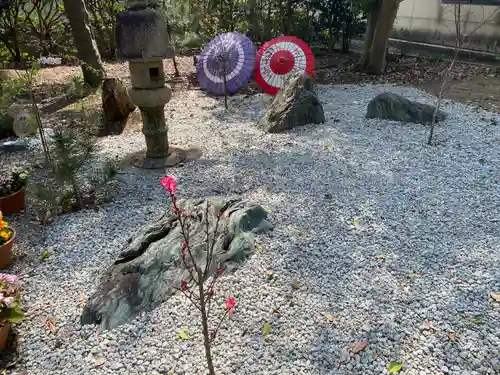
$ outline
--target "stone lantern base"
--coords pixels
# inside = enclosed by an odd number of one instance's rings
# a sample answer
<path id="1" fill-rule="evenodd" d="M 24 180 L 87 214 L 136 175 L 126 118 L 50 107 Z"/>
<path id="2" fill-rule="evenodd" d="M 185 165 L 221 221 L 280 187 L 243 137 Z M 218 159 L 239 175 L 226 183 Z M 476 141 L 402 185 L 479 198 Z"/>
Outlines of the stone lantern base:
<path id="1" fill-rule="evenodd" d="M 185 162 L 199 159 L 202 155 L 201 149 L 193 148 L 189 148 L 187 149 L 170 146 L 167 158 L 155 158 L 147 157 L 146 151 L 141 151 L 131 155 L 130 161 L 134 166 L 145 169 L 159 169 L 177 166 L 181 166 Z"/>

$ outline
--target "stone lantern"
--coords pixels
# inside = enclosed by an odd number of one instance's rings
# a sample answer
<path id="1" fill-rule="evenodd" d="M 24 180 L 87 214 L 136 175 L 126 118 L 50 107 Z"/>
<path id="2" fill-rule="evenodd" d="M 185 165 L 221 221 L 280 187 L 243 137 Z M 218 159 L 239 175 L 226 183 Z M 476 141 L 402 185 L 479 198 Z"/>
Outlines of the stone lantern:
<path id="1" fill-rule="evenodd" d="M 119 59 L 129 61 L 129 67 L 132 87 L 127 90 L 132 102 L 140 108 L 143 124 L 142 131 L 146 140 L 146 153 L 134 158 L 133 163 L 137 166 L 145 168 L 160 168 L 172 165 L 182 161 L 178 153 L 174 153 L 169 148 L 168 134 L 165 120 L 164 107 L 171 97 L 171 86 L 166 85 L 162 60 L 173 56 L 173 51 L 169 43 L 164 16 L 155 9 L 148 6 L 148 0 L 128 0 L 126 10 L 118 15 L 116 29 L 117 54 Z"/>

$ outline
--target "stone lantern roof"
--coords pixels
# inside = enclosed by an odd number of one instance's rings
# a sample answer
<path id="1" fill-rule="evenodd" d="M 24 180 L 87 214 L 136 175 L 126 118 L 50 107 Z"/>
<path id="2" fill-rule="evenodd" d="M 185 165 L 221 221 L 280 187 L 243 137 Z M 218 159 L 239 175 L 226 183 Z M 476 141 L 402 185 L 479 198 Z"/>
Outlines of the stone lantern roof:
<path id="1" fill-rule="evenodd" d="M 169 38 L 167 32 L 165 19 L 161 12 L 148 6 L 148 0 L 129 0 L 127 6 L 126 10 L 118 15 L 116 29 L 117 55 L 120 60 L 133 61 L 137 62 L 141 61 L 145 62 L 162 60 L 173 56 L 173 52 L 169 42 Z"/>

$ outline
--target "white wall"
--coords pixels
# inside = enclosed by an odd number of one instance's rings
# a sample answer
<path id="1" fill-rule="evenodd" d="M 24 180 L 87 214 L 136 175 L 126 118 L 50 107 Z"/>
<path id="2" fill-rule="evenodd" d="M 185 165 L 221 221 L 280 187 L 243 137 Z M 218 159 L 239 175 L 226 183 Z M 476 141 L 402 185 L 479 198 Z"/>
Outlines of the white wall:
<path id="1" fill-rule="evenodd" d="M 456 34 L 455 29 L 455 5 L 442 5 L 440 0 L 402 0 L 394 25 L 395 36 L 418 41 L 441 44 L 452 44 Z M 500 7 L 495 6 L 461 5 L 461 14 L 463 35 L 470 35 L 468 41 L 464 47 L 482 50 L 496 53 L 500 51 Z"/>

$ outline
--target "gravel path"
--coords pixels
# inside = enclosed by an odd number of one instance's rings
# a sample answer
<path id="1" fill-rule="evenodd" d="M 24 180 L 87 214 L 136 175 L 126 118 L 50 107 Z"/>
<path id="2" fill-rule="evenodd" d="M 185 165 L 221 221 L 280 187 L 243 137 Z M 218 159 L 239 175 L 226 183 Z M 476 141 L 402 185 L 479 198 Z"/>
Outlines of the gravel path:
<path id="1" fill-rule="evenodd" d="M 437 132 L 443 143 L 435 147 L 426 147 L 427 130 L 422 126 L 363 119 L 368 100 L 387 89 L 403 94 L 409 98 L 427 101 L 432 97 L 415 89 L 386 86 L 318 86 L 317 90 L 324 104 L 328 124 L 304 127 L 286 134 L 265 135 L 252 126 L 267 99 L 259 95 L 248 98 L 233 98 L 233 110 L 224 114 L 222 105 L 194 90 L 175 95 L 167 110 L 171 140 L 176 144 L 203 148 L 204 158 L 174 170 L 183 197 L 239 193 L 267 207 L 276 230 L 259 238 L 258 250 L 243 269 L 225 277 L 218 291 L 220 305 L 225 296 L 234 295 L 238 303 L 234 319 L 222 328 L 214 354 L 218 374 L 301 374 L 384 375 L 389 361 L 402 361 L 405 375 L 440 374 L 472 375 L 500 373 L 500 304 L 487 297 L 491 291 L 500 291 L 500 258 L 499 127 L 492 125 L 491 114 L 476 111 L 459 104 L 445 103 L 451 116 Z M 90 295 L 101 271 L 113 261 L 130 232 L 159 215 L 167 200 L 157 182 L 163 174 L 127 169 L 120 176 L 121 193 L 117 200 L 98 211 L 80 212 L 58 218 L 32 247 L 51 250 L 51 257 L 24 276 L 25 296 L 31 318 L 21 326 L 22 356 L 30 375 L 177 374 L 203 374 L 203 351 L 197 314 L 182 297 L 174 297 L 156 310 L 112 332 L 100 332 L 94 327 L 79 327 L 79 295 Z M 141 133 L 105 139 L 106 153 L 120 157 L 143 146 Z M 56 317 L 57 334 L 49 333 L 41 322 L 48 316 Z M 366 337 L 370 345 L 359 354 L 351 354 L 352 345 Z M 271 322 L 272 330 L 267 342 L 260 336 L 264 322 Z M 176 334 L 182 329 L 195 336 L 193 340 L 176 340 Z M 423 320 L 429 320 L 436 330 L 422 330 Z M 299 290 L 292 290 L 291 278 L 298 278 Z M 457 341 L 449 340 L 450 332 L 456 333 Z"/>

